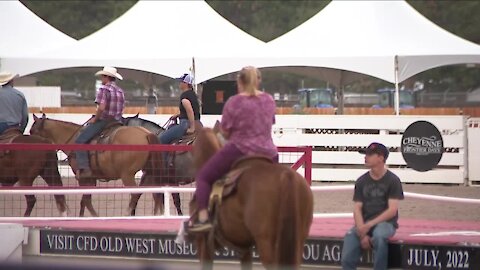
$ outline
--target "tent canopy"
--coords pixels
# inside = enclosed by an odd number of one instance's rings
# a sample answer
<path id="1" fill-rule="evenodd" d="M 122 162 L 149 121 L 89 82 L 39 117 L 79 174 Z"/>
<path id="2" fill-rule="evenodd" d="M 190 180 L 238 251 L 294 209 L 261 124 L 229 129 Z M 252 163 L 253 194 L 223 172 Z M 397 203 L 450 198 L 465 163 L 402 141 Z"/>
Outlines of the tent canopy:
<path id="1" fill-rule="evenodd" d="M 197 65 L 196 74 L 197 83 L 216 76 L 233 71 L 243 65 L 243 53 L 257 48 L 264 43 L 244 32 L 229 22 L 217 13 L 204 1 L 140 1 L 119 18 L 103 28 L 73 45 L 49 53 L 37 55 L 33 58 L 18 58 L 4 63 L 24 75 L 46 70 L 73 67 L 81 67 L 110 65 L 115 67 L 142 70 L 173 77 L 188 71 L 192 64 L 192 58 L 195 57 Z"/>
<path id="2" fill-rule="evenodd" d="M 38 54 L 47 51 L 63 47 L 75 43 L 76 40 L 56 29 L 44 21 L 32 12 L 19 1 L 0 1 L 0 24 L 2 31 L 2 42 L 0 42 L 0 60 L 15 57 L 21 57 Z M 17 70 L 12 68 L 12 72 Z"/>
<path id="3" fill-rule="evenodd" d="M 424 17 L 404 1 L 333 1 L 316 15 L 301 25 L 280 37 L 268 43 L 266 52 L 269 56 L 258 62 L 258 66 L 305 66 L 324 67 L 350 71 L 366 74 L 391 82 L 395 82 L 395 68 L 398 63 L 398 83 L 418 73 L 439 66 L 466 63 L 480 63 L 480 46 L 452 34 L 439 27 Z"/>

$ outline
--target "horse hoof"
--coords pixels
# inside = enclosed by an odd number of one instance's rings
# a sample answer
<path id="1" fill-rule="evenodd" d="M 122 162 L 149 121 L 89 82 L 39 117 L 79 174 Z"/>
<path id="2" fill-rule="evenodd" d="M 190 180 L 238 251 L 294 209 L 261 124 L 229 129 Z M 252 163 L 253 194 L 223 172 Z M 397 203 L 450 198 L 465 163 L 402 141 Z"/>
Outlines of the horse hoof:
<path id="1" fill-rule="evenodd" d="M 62 211 L 64 212 L 60 212 L 60 216 L 63 217 L 68 217 L 68 215 L 67 211 Z"/>

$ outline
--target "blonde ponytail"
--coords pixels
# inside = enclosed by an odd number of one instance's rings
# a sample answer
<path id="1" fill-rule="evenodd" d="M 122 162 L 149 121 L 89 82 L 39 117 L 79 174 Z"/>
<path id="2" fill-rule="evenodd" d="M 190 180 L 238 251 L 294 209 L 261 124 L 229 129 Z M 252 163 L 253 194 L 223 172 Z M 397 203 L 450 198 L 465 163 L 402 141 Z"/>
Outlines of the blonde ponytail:
<path id="1" fill-rule="evenodd" d="M 244 89 L 244 92 L 250 96 L 252 96 L 256 95 L 257 88 L 259 77 L 258 75 L 259 73 L 255 67 L 250 66 L 248 67 L 244 67 L 239 73 L 238 78 Z"/>

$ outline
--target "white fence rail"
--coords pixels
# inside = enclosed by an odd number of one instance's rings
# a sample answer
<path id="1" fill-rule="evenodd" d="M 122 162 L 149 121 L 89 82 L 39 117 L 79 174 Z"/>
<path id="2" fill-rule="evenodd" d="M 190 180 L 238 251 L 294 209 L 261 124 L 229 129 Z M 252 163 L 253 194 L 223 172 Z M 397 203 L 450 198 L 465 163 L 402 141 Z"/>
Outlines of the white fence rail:
<path id="1" fill-rule="evenodd" d="M 312 146 L 318 149 L 313 152 L 312 164 L 313 162 L 312 177 L 313 181 L 355 181 L 365 170 L 363 166 L 363 156 L 356 152 L 347 150 L 356 147 L 364 147 L 374 141 L 383 143 L 392 150 L 390 157 L 387 162 L 391 170 L 401 178 L 402 182 L 409 183 L 436 183 L 463 184 L 468 180 L 469 173 L 474 175 L 467 183 L 480 180 L 480 167 L 472 164 L 479 164 L 479 157 L 473 156 L 480 151 L 470 152 L 467 159 L 468 148 L 479 149 L 480 143 L 480 128 L 467 133 L 466 126 L 466 119 L 462 116 L 400 116 L 340 115 L 277 115 L 273 132 L 274 142 L 279 146 Z M 445 147 L 452 151 L 445 153 L 437 168 L 428 172 L 417 172 L 407 167 L 400 151 L 401 134 L 412 123 L 419 120 L 425 120 L 434 124 L 442 133 Z M 90 116 L 89 114 L 49 114 L 51 118 L 75 122 L 80 124 L 85 122 Z M 140 116 L 160 124 L 168 120 L 169 115 L 149 115 L 145 114 Z M 205 126 L 212 126 L 221 117 L 217 115 L 206 115 L 201 118 Z M 359 134 L 328 134 L 328 132 L 349 131 L 354 131 Z M 286 161 L 289 157 L 281 154 L 281 160 Z M 319 130 L 324 132 L 310 134 L 309 132 Z M 469 160 L 471 165 L 466 167 Z M 373 132 L 377 134 L 364 134 Z M 469 143 L 467 146 L 467 134 Z"/>
<path id="2" fill-rule="evenodd" d="M 467 121 L 468 133 L 468 145 L 467 143 L 468 151 L 468 179 L 470 185 L 480 185 L 480 118 L 472 118 Z"/>
<path id="3" fill-rule="evenodd" d="M 66 195 L 91 194 L 121 194 L 144 193 L 163 193 L 165 210 L 163 216 L 124 217 L 127 219 L 154 219 L 158 218 L 177 219 L 183 219 L 190 216 L 172 216 L 170 209 L 171 201 L 171 193 L 194 193 L 196 188 L 176 187 L 133 187 L 129 188 L 125 187 L 123 188 L 72 188 L 38 189 L 16 188 L 0 189 L 0 195 L 49 195 L 62 194 Z M 404 192 L 405 197 L 410 198 L 422 199 L 447 202 L 460 203 L 476 204 L 480 205 L 480 199 L 465 198 L 442 196 L 416 193 L 408 192 Z M 312 186 L 311 189 L 313 193 L 331 191 L 352 191 L 355 185 L 333 185 L 331 186 Z M 0 222 L 3 220 L 24 219 L 31 220 L 54 220 L 73 219 L 70 217 L 53 217 L 49 218 L 43 217 L 0 217 Z M 352 213 L 314 213 L 314 217 L 321 218 L 350 217 Z M 83 219 L 119 219 L 119 217 L 108 217 L 94 218 L 88 217 Z"/>

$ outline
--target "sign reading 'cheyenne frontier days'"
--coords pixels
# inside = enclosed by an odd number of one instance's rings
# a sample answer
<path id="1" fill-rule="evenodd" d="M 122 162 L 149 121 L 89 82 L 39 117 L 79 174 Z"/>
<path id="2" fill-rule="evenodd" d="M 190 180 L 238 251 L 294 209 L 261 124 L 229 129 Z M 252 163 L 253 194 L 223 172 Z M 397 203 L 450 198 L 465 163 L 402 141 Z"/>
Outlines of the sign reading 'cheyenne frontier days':
<path id="1" fill-rule="evenodd" d="M 408 166 L 415 170 L 423 172 L 431 170 L 437 166 L 441 159 L 444 151 L 443 143 L 443 139 L 438 129 L 432 124 L 426 121 L 417 121 L 408 126 L 402 137 L 401 145 L 401 149 L 403 157 Z"/>

